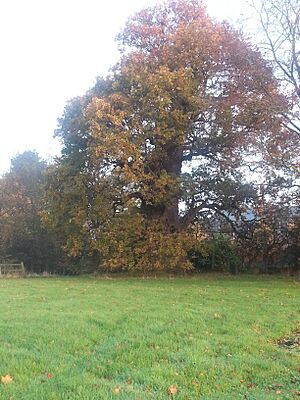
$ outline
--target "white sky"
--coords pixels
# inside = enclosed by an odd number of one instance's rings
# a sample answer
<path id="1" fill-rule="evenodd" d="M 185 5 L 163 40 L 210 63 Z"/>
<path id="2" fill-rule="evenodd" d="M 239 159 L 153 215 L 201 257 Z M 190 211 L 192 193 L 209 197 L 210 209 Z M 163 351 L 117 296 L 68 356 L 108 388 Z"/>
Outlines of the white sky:
<path id="1" fill-rule="evenodd" d="M 0 0 L 0 174 L 8 170 L 11 157 L 28 149 L 35 150 L 44 158 L 59 154 L 59 144 L 52 136 L 57 123 L 57 118 L 61 116 L 67 100 L 83 93 L 93 85 L 96 76 L 105 75 L 109 69 L 118 59 L 117 45 L 114 39 L 123 26 L 127 18 L 136 11 L 145 7 L 160 2 L 159 0 Z M 232 20 L 238 18 L 243 11 L 243 0 L 206 0 L 210 14 L 213 17 Z"/>

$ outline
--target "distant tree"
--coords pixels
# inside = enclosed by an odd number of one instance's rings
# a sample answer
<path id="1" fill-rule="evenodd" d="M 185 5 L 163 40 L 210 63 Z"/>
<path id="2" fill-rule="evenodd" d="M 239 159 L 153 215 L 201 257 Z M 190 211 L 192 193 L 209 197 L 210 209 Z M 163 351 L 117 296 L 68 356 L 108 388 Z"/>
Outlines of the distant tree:
<path id="1" fill-rule="evenodd" d="M 100 255 L 104 266 L 110 269 L 169 270 L 188 269 L 187 252 L 191 240 L 187 228 L 200 215 L 208 210 L 227 217 L 229 213 L 241 213 L 251 204 L 255 191 L 245 180 L 243 169 L 256 152 L 258 142 L 266 147 L 281 130 L 282 116 L 286 109 L 285 99 L 278 92 L 277 84 L 271 70 L 258 51 L 228 24 L 211 21 L 202 3 L 195 0 L 179 0 L 143 10 L 131 18 L 119 38 L 123 51 L 121 59 L 107 79 L 99 79 L 96 85 L 85 95 L 68 103 L 57 131 L 63 146 L 62 157 L 53 168 L 48 180 L 49 222 L 55 231 L 60 232 L 63 245 L 70 255 L 78 256 L 95 250 Z"/>
<path id="2" fill-rule="evenodd" d="M 299 275 L 300 271 L 300 207 L 298 210 L 298 215 L 295 215 L 291 221 L 290 222 L 288 227 L 289 229 L 289 246 L 285 254 L 286 259 L 289 264 L 293 269 L 293 271 L 297 272 Z"/>
<path id="3" fill-rule="evenodd" d="M 11 257 L 25 262 L 26 268 L 35 271 L 48 270 L 55 266 L 50 264 L 55 262 L 56 248 L 54 244 L 54 240 L 50 237 L 41 220 L 41 215 L 44 210 L 43 189 L 45 173 L 47 166 L 46 162 L 40 159 L 37 153 L 30 151 L 27 151 L 12 158 L 10 171 L 0 178 L 0 232 L 1 254 L 2 258 Z"/>
<path id="4" fill-rule="evenodd" d="M 252 0 L 252 4 L 258 15 L 262 33 L 262 40 L 261 47 L 266 56 L 272 64 L 275 74 L 279 81 L 281 89 L 287 97 L 289 102 L 289 108 L 283 113 L 286 130 L 278 135 L 277 141 L 281 143 L 282 150 L 280 158 L 275 153 L 276 163 L 281 163 L 282 166 L 292 174 L 299 178 L 300 176 L 300 68 L 300 4 L 299 0 L 262 0 L 256 1 Z"/>

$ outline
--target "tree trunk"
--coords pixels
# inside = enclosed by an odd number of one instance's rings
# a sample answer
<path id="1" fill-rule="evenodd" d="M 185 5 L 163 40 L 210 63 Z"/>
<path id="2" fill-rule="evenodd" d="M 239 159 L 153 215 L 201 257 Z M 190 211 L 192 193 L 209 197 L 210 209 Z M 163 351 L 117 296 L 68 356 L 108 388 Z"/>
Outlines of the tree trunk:
<path id="1" fill-rule="evenodd" d="M 141 210 L 146 219 L 157 221 L 157 223 L 161 225 L 166 233 L 174 233 L 180 231 L 179 206 L 179 195 L 180 187 L 178 186 L 178 190 L 172 188 L 174 191 L 174 195 L 163 203 L 158 205 L 153 205 L 142 202 Z M 181 173 L 183 153 L 182 147 L 172 143 L 164 149 L 167 155 L 165 159 L 161 164 L 160 169 L 157 173 L 159 175 L 163 171 L 174 178 L 174 185 L 178 185 L 180 177 Z"/>

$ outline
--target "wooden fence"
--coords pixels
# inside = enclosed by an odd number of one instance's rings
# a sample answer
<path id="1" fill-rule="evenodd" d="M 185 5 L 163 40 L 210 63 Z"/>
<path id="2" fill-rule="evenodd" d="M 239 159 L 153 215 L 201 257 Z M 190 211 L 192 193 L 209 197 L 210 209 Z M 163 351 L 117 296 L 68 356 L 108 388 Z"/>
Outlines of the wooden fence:
<path id="1" fill-rule="evenodd" d="M 0 276 L 3 275 L 11 275 L 9 274 L 16 275 L 25 275 L 25 270 L 24 263 L 22 262 L 20 263 L 0 263 Z"/>

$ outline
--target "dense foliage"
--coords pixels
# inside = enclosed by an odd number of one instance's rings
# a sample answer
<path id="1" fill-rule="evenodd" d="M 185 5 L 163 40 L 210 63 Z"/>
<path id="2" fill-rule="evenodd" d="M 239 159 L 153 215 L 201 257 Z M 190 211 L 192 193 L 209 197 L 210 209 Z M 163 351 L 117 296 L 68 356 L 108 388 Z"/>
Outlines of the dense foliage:
<path id="1" fill-rule="evenodd" d="M 207 15 L 204 7 L 198 1 L 178 1 L 142 11 L 129 20 L 119 39 L 124 48 L 121 60 L 107 79 L 99 80 L 94 88 L 81 98 L 74 99 L 67 107 L 57 132 L 63 144 L 63 156 L 53 170 L 49 190 L 52 209 L 49 217 L 55 229 L 57 220 L 66 219 L 63 242 L 68 253 L 80 257 L 86 250 L 99 252 L 107 269 L 164 270 L 189 269 L 190 265 L 186 257 L 191 238 L 187 236 L 187 228 L 204 209 L 225 214 L 243 212 L 255 195 L 254 190 L 244 180 L 241 168 L 246 162 L 246 156 L 254 153 L 258 140 L 268 146 L 273 133 L 280 129 L 280 113 L 286 105 L 277 90 L 277 84 L 270 69 L 256 50 L 228 25 L 213 22 Z M 192 167 L 182 174 L 186 162 L 192 163 Z"/>
<path id="2" fill-rule="evenodd" d="M 36 152 L 27 151 L 12 159 L 10 172 L 4 175 L 0 180 L 0 259 L 11 259 L 25 262 L 27 269 L 37 272 L 53 268 L 53 263 L 57 262 L 61 252 L 54 239 L 42 222 L 42 215 L 46 206 L 44 202 L 44 192 L 45 174 L 47 165 L 44 161 L 40 160 Z"/>
<path id="3" fill-rule="evenodd" d="M 290 97 L 282 89 L 270 65 L 256 48 L 238 32 L 226 23 L 215 22 L 209 17 L 203 4 L 196 0 L 171 0 L 162 5 L 142 10 L 129 20 L 119 38 L 122 56 L 107 78 L 99 78 L 94 87 L 85 94 L 70 101 L 67 105 L 56 132 L 62 143 L 62 155 L 53 165 L 42 171 L 43 183 L 34 178 L 38 206 L 19 188 L 15 197 L 16 181 L 9 183 L 15 168 L 1 179 L 1 196 L 5 196 L 5 186 L 9 185 L 8 195 L 17 201 L 20 195 L 22 203 L 30 204 L 29 213 L 33 219 L 29 229 L 21 206 L 14 216 L 27 234 L 47 246 L 60 244 L 59 260 L 67 256 L 76 271 L 105 270 L 118 271 L 180 271 L 203 265 L 212 259 L 212 268 L 236 271 L 236 266 L 243 258 L 252 266 L 252 260 L 242 244 L 247 243 L 247 249 L 256 247 L 265 267 L 274 247 L 285 249 L 293 245 L 297 265 L 298 239 L 289 239 L 297 232 L 297 190 L 290 191 L 295 176 L 297 157 L 293 154 L 296 144 L 291 127 Z M 291 222 L 282 238 L 282 225 L 278 229 L 276 209 L 281 209 L 281 202 L 296 211 L 288 217 Z M 4 224 L 0 235 L 7 235 L 12 226 L 7 209 L 3 207 L 0 224 Z M 3 238 L 2 246 L 7 251 L 20 257 L 24 254 Z M 260 186 L 251 181 L 253 171 L 260 176 Z M 226 240 L 214 240 L 216 233 L 226 233 Z M 38 246 L 43 256 L 50 251 Z M 29 189 L 32 184 L 26 181 L 22 185 Z M 39 254 L 29 256 L 39 261 Z M 42 239 L 41 232 L 46 232 L 47 238 Z"/>

